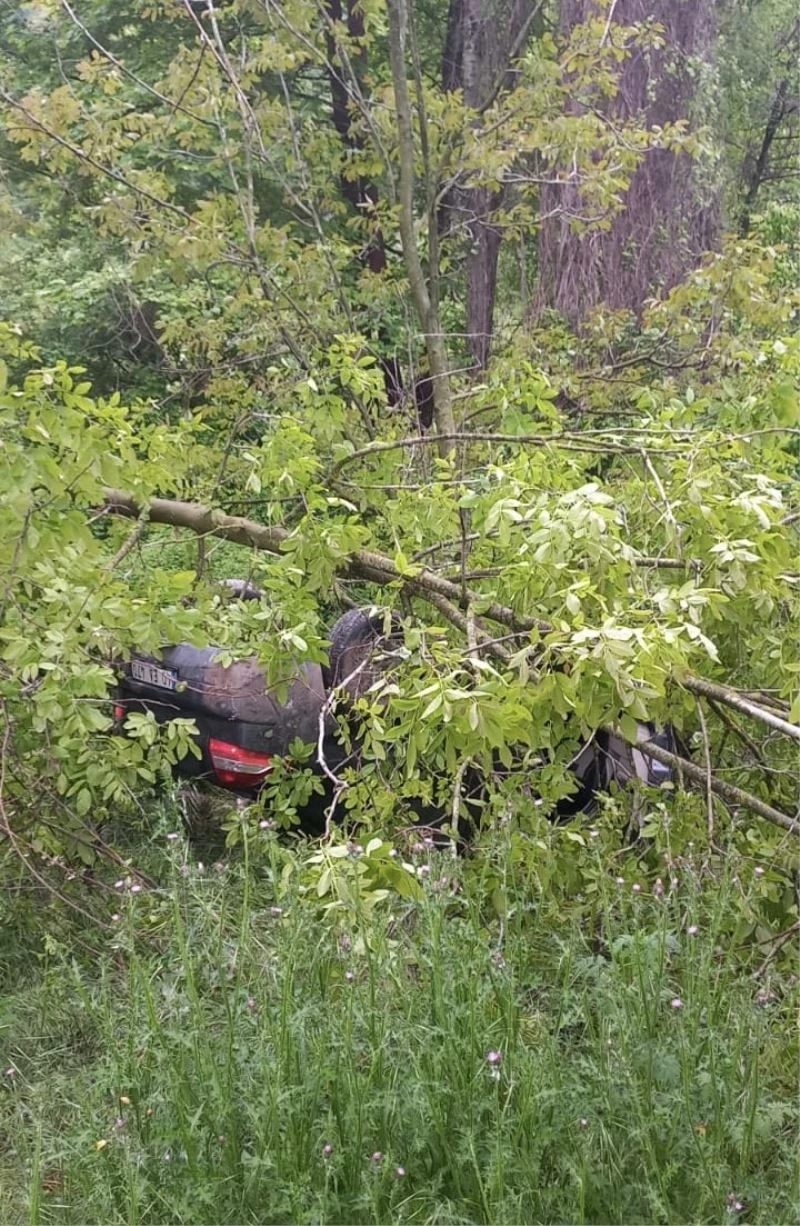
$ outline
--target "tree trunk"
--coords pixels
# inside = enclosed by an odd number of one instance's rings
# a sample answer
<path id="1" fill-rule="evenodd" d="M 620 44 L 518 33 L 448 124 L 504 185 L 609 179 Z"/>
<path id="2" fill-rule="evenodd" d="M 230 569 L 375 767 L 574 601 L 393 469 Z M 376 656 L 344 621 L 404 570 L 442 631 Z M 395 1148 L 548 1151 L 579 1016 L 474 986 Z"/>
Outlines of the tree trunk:
<path id="1" fill-rule="evenodd" d="M 512 60 L 522 49 L 525 38 L 540 7 L 531 0 L 514 0 L 509 6 L 501 0 L 450 0 L 447 31 L 442 63 L 442 86 L 445 91 L 463 90 L 465 104 L 479 114 L 506 84 Z M 475 369 L 485 369 L 490 359 L 499 255 L 503 233 L 495 220 L 505 200 L 505 192 L 477 188 L 452 188 L 443 201 L 439 216 L 440 231 L 444 234 L 454 217 L 465 230 L 469 244 L 466 256 L 466 323 L 467 344 Z"/>
<path id="2" fill-rule="evenodd" d="M 766 177 L 773 142 L 783 122 L 789 105 L 789 96 L 790 80 L 785 76 L 778 84 L 767 121 L 759 151 L 746 178 L 746 191 L 740 218 L 739 232 L 741 237 L 746 237 L 749 231 L 752 213 L 759 190 Z"/>
<path id="3" fill-rule="evenodd" d="M 451 450 L 450 437 L 455 431 L 451 392 L 448 355 L 439 312 L 439 281 L 440 275 L 434 231 L 430 232 L 428 276 L 424 273 L 418 249 L 415 229 L 414 192 L 416 156 L 406 64 L 406 45 L 408 33 L 408 17 L 405 0 L 387 0 L 389 20 L 389 47 L 398 131 L 398 153 L 400 164 L 398 203 L 399 207 L 399 225 L 405 265 L 412 297 L 421 329 L 425 337 L 433 400 L 433 410 L 436 432 L 441 438 L 439 449 L 441 457 L 446 458 Z M 435 219 L 428 217 L 429 225 L 435 225 Z"/>
<path id="4" fill-rule="evenodd" d="M 544 187 L 541 202 L 542 225 L 539 244 L 539 279 L 536 308 L 554 307 L 576 327 L 601 303 L 613 309 L 629 309 L 639 317 L 647 297 L 671 289 L 696 265 L 703 252 L 719 245 L 721 218 L 718 190 L 704 187 L 691 157 L 661 149 L 648 150 L 627 189 L 624 209 L 615 215 L 608 230 L 593 230 L 581 236 L 571 227 L 570 216 L 582 213 L 578 189 L 568 183 Z M 637 46 L 622 66 L 618 93 L 604 106 L 608 122 L 640 118 L 645 126 L 663 125 L 685 117 L 690 110 L 695 90 L 692 60 L 708 60 L 715 42 L 714 0 L 617 0 L 610 13 L 606 36 L 613 40 L 615 26 L 656 19 L 664 30 L 665 47 L 646 51 Z M 561 26 L 564 33 L 598 13 L 597 0 L 563 0 Z"/>
<path id="5" fill-rule="evenodd" d="M 327 37 L 328 61 L 328 76 L 334 125 L 341 141 L 345 148 L 361 152 L 363 144 L 353 129 L 349 105 L 348 76 L 351 72 L 357 78 L 352 84 L 361 86 L 364 66 L 364 49 L 349 58 L 346 66 L 333 32 L 334 25 L 346 25 L 348 36 L 351 40 L 364 39 L 364 13 L 354 0 L 350 0 L 345 17 L 341 0 L 326 0 L 326 14 L 330 22 Z M 343 175 L 340 180 L 342 193 L 359 217 L 368 218 L 378 202 L 378 193 L 375 185 L 361 177 L 350 179 Z M 386 255 L 383 234 L 378 227 L 361 256 L 372 272 L 379 274 L 386 269 Z"/>
<path id="6" fill-rule="evenodd" d="M 467 344 L 477 370 L 485 370 L 490 360 L 499 255 L 502 237 L 500 229 L 491 223 L 491 214 L 501 206 L 503 193 L 493 193 L 483 187 L 467 192 L 472 219 L 469 230 L 471 245 L 467 259 Z"/>
<path id="7" fill-rule="evenodd" d="M 364 93 L 365 53 L 363 46 L 356 52 L 344 57 L 333 33 L 337 25 L 346 25 L 348 37 L 355 43 L 364 37 L 365 30 L 363 10 L 356 0 L 345 0 L 347 7 L 343 10 L 343 0 L 326 0 L 325 12 L 328 19 L 327 47 L 328 61 L 327 73 L 331 97 L 333 124 L 345 149 L 361 152 L 364 144 L 353 127 L 348 88 L 356 86 Z M 368 222 L 374 214 L 379 198 L 377 185 L 361 176 L 351 179 L 342 174 L 340 181 L 342 194 L 360 219 Z M 382 371 L 388 404 L 393 407 L 402 402 L 404 389 L 401 367 L 398 358 L 390 353 L 388 340 L 378 332 L 382 350 L 377 356 Z M 361 253 L 361 260 L 374 274 L 380 275 L 386 271 L 387 259 L 384 236 L 380 227 L 376 226 Z"/>

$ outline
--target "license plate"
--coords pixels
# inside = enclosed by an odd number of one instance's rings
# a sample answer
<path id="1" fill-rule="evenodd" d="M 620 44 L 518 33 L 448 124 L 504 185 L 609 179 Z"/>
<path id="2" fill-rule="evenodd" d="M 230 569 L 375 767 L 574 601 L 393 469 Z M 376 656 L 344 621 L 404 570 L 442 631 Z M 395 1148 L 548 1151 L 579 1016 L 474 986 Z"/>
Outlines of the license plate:
<path id="1" fill-rule="evenodd" d="M 131 663 L 131 675 L 135 680 L 169 690 L 176 690 L 178 677 L 177 671 L 160 667 L 144 661 L 133 659 Z"/>

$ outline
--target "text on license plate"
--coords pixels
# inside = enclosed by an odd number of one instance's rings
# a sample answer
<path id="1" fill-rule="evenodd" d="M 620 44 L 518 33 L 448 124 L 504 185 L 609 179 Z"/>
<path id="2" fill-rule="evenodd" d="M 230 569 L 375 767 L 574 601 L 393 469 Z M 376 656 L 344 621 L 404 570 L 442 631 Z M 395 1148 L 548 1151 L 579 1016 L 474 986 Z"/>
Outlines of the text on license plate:
<path id="1" fill-rule="evenodd" d="M 178 675 L 175 670 L 167 669 L 134 658 L 131 662 L 131 675 L 136 680 L 170 690 L 176 690 Z"/>

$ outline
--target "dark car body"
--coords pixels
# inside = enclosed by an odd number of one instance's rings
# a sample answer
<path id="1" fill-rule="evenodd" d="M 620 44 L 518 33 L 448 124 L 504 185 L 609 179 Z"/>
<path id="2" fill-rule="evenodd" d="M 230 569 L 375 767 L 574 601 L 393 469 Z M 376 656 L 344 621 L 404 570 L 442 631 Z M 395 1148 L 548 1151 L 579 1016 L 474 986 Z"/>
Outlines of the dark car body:
<path id="1" fill-rule="evenodd" d="M 268 778 L 274 758 L 289 756 L 292 743 L 298 740 L 317 747 L 313 759 L 329 793 L 329 773 L 354 760 L 343 749 L 329 700 L 333 691 L 355 699 L 371 682 L 392 654 L 392 638 L 384 633 L 382 615 L 352 609 L 331 627 L 330 667 L 304 662 L 279 700 L 269 687 L 257 657 L 223 663 L 221 649 L 180 644 L 164 648 L 159 657 L 135 654 L 123 669 L 116 697 L 115 713 L 120 729 L 129 712 L 150 712 L 160 724 L 181 717 L 195 720 L 200 758 L 188 754 L 176 767 L 177 774 L 204 779 L 243 795 L 255 796 Z M 649 785 L 658 785 L 670 779 L 670 770 L 634 748 L 612 732 L 602 728 L 593 735 L 570 765 L 577 784 L 574 794 L 557 804 L 555 816 L 563 820 L 595 807 L 597 794 L 636 778 Z M 639 725 L 639 740 L 654 739 L 665 748 L 675 750 L 674 733 L 645 723 Z M 310 829 L 319 830 L 322 802 L 316 800 L 308 814 L 301 814 L 301 824 Z M 417 816 L 428 825 L 435 815 L 427 808 Z M 327 773 L 319 761 L 321 747 Z"/>

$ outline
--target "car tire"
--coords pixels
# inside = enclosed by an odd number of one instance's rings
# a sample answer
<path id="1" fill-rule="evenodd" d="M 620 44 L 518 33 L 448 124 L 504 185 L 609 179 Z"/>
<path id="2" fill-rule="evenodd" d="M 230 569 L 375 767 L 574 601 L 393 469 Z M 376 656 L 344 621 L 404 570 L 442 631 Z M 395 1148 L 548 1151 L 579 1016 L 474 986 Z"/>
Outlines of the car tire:
<path id="1" fill-rule="evenodd" d="M 359 609 L 351 609 L 336 622 L 330 632 L 331 646 L 329 656 L 330 663 L 326 680 L 329 693 L 339 688 L 351 699 L 356 699 L 371 686 L 387 663 L 385 656 L 398 642 L 399 623 L 393 622 L 394 630 L 387 636 L 385 632 L 385 616 L 383 612 Z"/>

